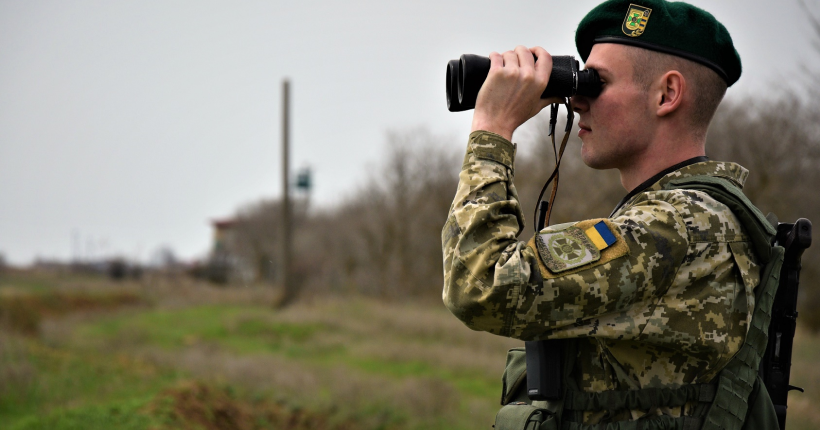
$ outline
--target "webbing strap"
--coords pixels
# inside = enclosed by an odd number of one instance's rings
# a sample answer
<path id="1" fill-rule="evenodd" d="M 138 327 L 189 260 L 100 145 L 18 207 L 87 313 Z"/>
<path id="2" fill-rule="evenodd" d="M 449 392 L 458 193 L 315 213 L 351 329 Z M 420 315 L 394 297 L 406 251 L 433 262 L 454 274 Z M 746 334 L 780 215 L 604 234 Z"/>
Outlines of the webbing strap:
<path id="1" fill-rule="evenodd" d="M 666 415 L 660 415 L 640 419 L 635 421 L 621 421 L 603 424 L 587 425 L 575 422 L 564 422 L 562 426 L 562 430 L 696 430 L 700 428 L 702 423 L 702 419 L 694 417 L 673 417 Z"/>
<path id="2" fill-rule="evenodd" d="M 494 426 L 495 430 L 540 430 L 541 423 L 547 420 L 550 414 L 548 410 L 536 407 L 532 405 L 524 403 L 516 403 L 504 406 L 497 414 Z"/>
<path id="3" fill-rule="evenodd" d="M 661 406 L 668 407 L 675 407 L 682 406 L 690 401 L 705 402 L 712 402 L 715 397 L 717 387 L 713 384 L 689 384 L 674 388 L 647 388 L 635 390 L 609 391 L 592 393 L 571 391 L 565 398 L 564 408 L 570 410 L 596 411 L 605 410 L 637 409 L 646 411 L 652 408 Z"/>
<path id="4" fill-rule="evenodd" d="M 745 341 L 739 352 L 719 375 L 718 391 L 714 402 L 706 415 L 703 430 L 741 429 L 748 410 L 748 401 L 758 374 L 758 368 L 766 347 L 768 329 L 771 318 L 771 309 L 778 283 L 784 249 L 780 247 L 772 247 L 772 262 L 767 265 L 761 280 L 762 284 L 757 294 L 757 300 L 750 328 Z"/>
<path id="5" fill-rule="evenodd" d="M 774 228 L 762 214 L 742 193 L 738 188 L 727 181 L 716 177 L 698 176 L 670 181 L 666 189 L 686 189 L 703 191 L 729 208 L 738 219 L 751 238 L 755 252 L 765 267 L 755 293 L 756 301 L 751 324 L 743 344 L 737 354 L 720 373 L 717 379 L 717 390 L 714 401 L 704 417 L 703 430 L 734 430 L 742 428 L 748 409 L 748 400 L 757 377 L 759 365 L 766 348 L 772 306 L 778 284 L 784 251 L 782 247 L 772 247 L 771 241 L 775 233 Z"/>

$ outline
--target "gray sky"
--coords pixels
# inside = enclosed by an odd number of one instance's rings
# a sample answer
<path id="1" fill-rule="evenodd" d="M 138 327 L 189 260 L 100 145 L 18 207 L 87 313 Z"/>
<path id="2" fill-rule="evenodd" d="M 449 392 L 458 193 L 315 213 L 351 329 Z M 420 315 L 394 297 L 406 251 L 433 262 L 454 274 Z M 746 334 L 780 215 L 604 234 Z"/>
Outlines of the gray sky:
<path id="1" fill-rule="evenodd" d="M 458 136 L 453 145 L 461 145 L 469 130 L 471 114 L 446 112 L 443 80 L 446 62 L 463 54 L 507 50 L 518 44 L 543 46 L 553 54 L 577 54 L 574 45 L 574 26 L 598 1 L 419 1 L 400 3 L 377 1 L 316 2 L 252 1 L 0 1 L 0 251 L 14 264 L 30 263 L 36 256 L 66 259 L 72 255 L 72 239 L 76 234 L 83 251 L 147 259 L 157 247 L 166 243 L 185 258 L 206 254 L 210 241 L 209 219 L 229 216 L 239 205 L 280 194 L 280 96 L 283 76 L 292 81 L 292 167 L 311 166 L 315 174 L 313 199 L 319 206 L 330 206 L 355 190 L 384 151 L 385 131 L 425 126 L 437 134 Z M 811 33 L 795 0 L 772 3 L 759 0 L 691 1 L 713 13 L 730 30 L 745 67 L 741 81 L 730 89 L 730 97 L 763 93 L 777 80 L 794 81 L 803 54 L 809 51 Z"/>

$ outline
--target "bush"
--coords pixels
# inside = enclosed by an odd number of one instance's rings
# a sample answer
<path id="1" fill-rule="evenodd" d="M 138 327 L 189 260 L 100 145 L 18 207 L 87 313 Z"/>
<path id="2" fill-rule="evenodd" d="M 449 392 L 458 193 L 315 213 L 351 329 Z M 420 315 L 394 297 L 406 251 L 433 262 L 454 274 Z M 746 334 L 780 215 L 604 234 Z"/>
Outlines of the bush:
<path id="1" fill-rule="evenodd" d="M 41 320 L 46 316 L 57 316 L 76 311 L 88 311 L 110 309 L 142 303 L 144 299 L 131 292 L 120 291 L 107 293 L 67 292 L 51 291 L 40 293 L 22 293 L 10 291 L 5 291 L 0 297 L 0 327 L 28 335 L 36 335 L 39 330 Z"/>

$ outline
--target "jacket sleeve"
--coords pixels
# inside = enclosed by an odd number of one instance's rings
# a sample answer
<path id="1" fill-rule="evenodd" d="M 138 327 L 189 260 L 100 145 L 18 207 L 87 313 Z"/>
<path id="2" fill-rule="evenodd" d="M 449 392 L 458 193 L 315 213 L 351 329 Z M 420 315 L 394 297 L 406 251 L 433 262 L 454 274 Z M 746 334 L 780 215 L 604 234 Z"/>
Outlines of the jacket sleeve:
<path id="1" fill-rule="evenodd" d="M 652 318 L 652 308 L 670 285 L 686 254 L 687 234 L 681 218 L 671 203 L 658 200 L 644 200 L 614 219 L 582 221 L 574 224 L 585 228 L 603 220 L 617 238 L 617 245 L 601 252 L 600 259 L 572 270 L 554 273 L 546 267 L 534 239 L 526 243 L 516 239 L 524 227 L 523 215 L 513 181 L 514 144 L 493 133 L 478 130 L 470 135 L 467 151 L 459 178 L 459 185 L 442 233 L 444 268 L 443 301 L 450 311 L 472 329 L 525 340 L 593 336 L 600 335 L 621 339 L 638 335 L 648 319 Z M 545 229 L 541 233 L 567 227 L 563 225 Z"/>

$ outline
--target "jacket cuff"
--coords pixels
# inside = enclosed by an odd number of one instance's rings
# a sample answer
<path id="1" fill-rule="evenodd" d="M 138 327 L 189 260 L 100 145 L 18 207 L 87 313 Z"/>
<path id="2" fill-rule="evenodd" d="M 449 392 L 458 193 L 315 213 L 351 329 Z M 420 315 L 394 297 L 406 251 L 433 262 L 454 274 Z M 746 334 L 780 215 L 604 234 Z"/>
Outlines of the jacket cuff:
<path id="1" fill-rule="evenodd" d="M 472 151 L 478 159 L 488 160 L 497 162 L 511 169 L 513 168 L 516 149 L 516 145 L 499 135 L 488 131 L 483 131 L 479 130 L 471 133 L 469 137 L 469 145 Z"/>

